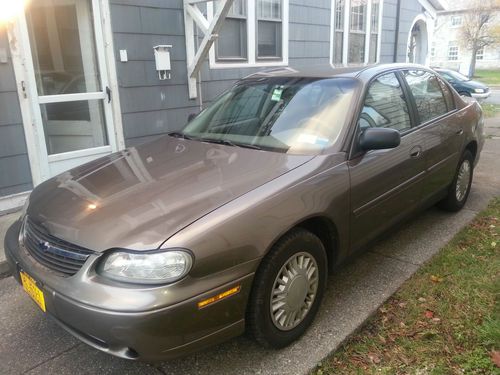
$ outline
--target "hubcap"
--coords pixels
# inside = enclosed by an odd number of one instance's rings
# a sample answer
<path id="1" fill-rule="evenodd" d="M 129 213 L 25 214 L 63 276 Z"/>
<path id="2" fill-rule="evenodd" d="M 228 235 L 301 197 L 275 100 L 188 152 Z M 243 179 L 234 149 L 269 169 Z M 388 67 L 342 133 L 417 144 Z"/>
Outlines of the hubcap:
<path id="1" fill-rule="evenodd" d="M 293 329 L 302 322 L 310 310 L 316 296 L 319 281 L 318 266 L 313 256 L 306 252 L 300 252 L 290 257 L 280 270 L 274 282 L 270 300 L 270 311 L 273 323 L 275 327 L 281 330 L 286 331 Z"/>
<path id="2" fill-rule="evenodd" d="M 465 198 L 467 191 L 469 187 L 471 172 L 471 166 L 469 160 L 464 160 L 461 165 L 458 173 L 456 185 L 456 197 L 457 201 L 461 202 Z"/>

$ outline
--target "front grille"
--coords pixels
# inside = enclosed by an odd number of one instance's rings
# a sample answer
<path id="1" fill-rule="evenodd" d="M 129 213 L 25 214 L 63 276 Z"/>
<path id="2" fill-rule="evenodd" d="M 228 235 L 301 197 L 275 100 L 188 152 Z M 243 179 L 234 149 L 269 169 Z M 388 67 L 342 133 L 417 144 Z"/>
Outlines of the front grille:
<path id="1" fill-rule="evenodd" d="M 46 267 L 63 275 L 68 276 L 74 275 L 83 265 L 89 256 L 94 253 L 93 251 L 67 242 L 50 235 L 42 227 L 37 225 L 27 218 L 24 224 L 24 234 L 23 239 L 25 247 L 30 255 L 39 263 Z"/>

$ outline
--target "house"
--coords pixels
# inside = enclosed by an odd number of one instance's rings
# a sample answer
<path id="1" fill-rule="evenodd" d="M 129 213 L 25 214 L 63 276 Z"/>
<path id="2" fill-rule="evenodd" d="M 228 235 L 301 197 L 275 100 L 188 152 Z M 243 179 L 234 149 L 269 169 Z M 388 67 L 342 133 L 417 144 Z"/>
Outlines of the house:
<path id="1" fill-rule="evenodd" d="M 329 64 L 337 66 L 409 61 L 427 64 L 433 25 L 437 12 L 446 9 L 441 0 L 98 0 L 38 0 L 3 2 L 0 11 L 0 211 L 19 207 L 35 185 L 70 168 L 182 127 L 190 114 L 195 113 L 238 79 L 258 70 L 269 68 L 280 69 L 304 65 Z M 140 173 L 124 163 L 118 173 L 140 179 Z"/>
<path id="2" fill-rule="evenodd" d="M 437 16 L 435 22 L 434 38 L 431 47 L 430 61 L 432 66 L 437 66 L 456 70 L 468 75 L 472 52 L 466 48 L 462 40 L 461 31 L 467 16 L 471 11 L 473 4 L 470 0 L 457 0 L 447 6 L 446 10 L 437 12 Z M 498 45 L 486 46 L 477 52 L 476 59 L 476 69 L 500 69 L 500 48 Z M 500 28 L 500 9 L 494 12 L 489 29 Z"/>

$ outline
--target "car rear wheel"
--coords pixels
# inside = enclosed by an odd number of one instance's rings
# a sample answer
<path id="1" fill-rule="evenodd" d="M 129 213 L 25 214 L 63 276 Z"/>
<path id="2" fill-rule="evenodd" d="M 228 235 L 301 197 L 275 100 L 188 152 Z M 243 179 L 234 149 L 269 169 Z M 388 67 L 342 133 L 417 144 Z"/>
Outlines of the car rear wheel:
<path id="1" fill-rule="evenodd" d="M 460 210 L 466 203 L 471 187 L 473 175 L 473 161 L 474 159 L 472 154 L 469 150 L 465 150 L 460 161 L 453 181 L 449 188 L 446 198 L 438 205 L 445 210 L 454 212 Z"/>
<path id="2" fill-rule="evenodd" d="M 471 94 L 469 92 L 463 91 L 464 92 L 459 92 L 459 94 L 460 96 L 471 97 Z"/>
<path id="3" fill-rule="evenodd" d="M 288 233 L 275 244 L 269 254 L 265 257 L 256 274 L 247 312 L 247 323 L 249 333 L 264 347 L 282 348 L 288 345 L 300 337 L 312 323 L 320 305 L 326 285 L 327 269 L 327 258 L 324 246 L 318 237 L 305 229 L 298 228 Z"/>

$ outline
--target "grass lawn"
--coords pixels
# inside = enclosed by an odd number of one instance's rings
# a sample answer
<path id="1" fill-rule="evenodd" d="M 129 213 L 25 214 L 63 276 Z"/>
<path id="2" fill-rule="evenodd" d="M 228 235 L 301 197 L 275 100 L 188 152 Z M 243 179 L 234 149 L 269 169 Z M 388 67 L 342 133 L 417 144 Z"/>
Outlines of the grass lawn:
<path id="1" fill-rule="evenodd" d="M 313 374 L 492 374 L 500 374 L 500 368 L 495 366 L 493 358 L 500 362 L 500 198 L 496 198 L 471 224 L 465 228 L 426 265 L 404 284 L 396 294 L 387 301 L 359 332 L 350 339 L 335 353 L 319 365 Z"/>
<path id="2" fill-rule="evenodd" d="M 488 85 L 500 85 L 500 70 L 476 70 L 475 74 L 473 78 Z"/>
<path id="3" fill-rule="evenodd" d="M 483 110 L 484 116 L 487 118 L 495 117 L 500 116 L 500 105 L 496 104 L 486 103 L 481 103 L 481 106 Z"/>

